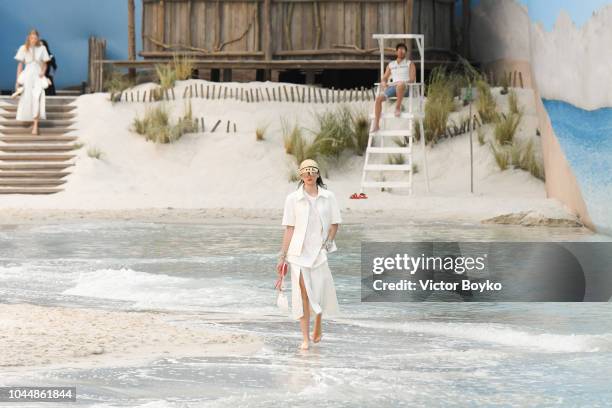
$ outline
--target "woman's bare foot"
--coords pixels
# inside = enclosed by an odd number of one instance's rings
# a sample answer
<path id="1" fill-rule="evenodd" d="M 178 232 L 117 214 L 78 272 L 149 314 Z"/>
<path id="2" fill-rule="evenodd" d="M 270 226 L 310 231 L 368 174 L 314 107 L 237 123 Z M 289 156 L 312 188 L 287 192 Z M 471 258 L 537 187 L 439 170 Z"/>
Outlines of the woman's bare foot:
<path id="1" fill-rule="evenodd" d="M 299 349 L 302 350 L 308 350 L 309 348 L 309 342 L 306 340 L 305 339 L 301 345 L 300 345 Z"/>
<path id="2" fill-rule="evenodd" d="M 396 108 L 395 113 L 395 117 L 400 117 L 401 113 L 401 108 Z"/>
<path id="3" fill-rule="evenodd" d="M 313 332 L 313 342 L 316 343 L 320 342 L 322 338 L 322 334 L 320 333 L 316 334 L 316 336 Z"/>
<path id="4" fill-rule="evenodd" d="M 37 126 L 35 126 L 34 128 L 33 126 L 32 135 L 39 135 L 39 130 Z"/>

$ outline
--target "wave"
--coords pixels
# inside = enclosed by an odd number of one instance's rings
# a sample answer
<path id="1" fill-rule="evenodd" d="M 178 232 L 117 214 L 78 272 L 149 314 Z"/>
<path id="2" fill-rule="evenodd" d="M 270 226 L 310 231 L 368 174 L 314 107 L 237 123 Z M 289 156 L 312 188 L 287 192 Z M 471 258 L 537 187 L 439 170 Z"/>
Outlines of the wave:
<path id="1" fill-rule="evenodd" d="M 577 334 L 532 333 L 507 326 L 496 325 L 491 323 L 449 323 L 427 322 L 394 323 L 359 321 L 346 321 L 345 323 L 367 328 L 393 330 L 408 333 L 420 333 L 494 344 L 502 346 L 525 349 L 526 351 L 556 353 L 586 353 L 606 351 L 612 350 L 612 334 Z"/>
<path id="2" fill-rule="evenodd" d="M 102 269 L 91 272 L 81 273 L 75 282 L 74 286 L 62 292 L 63 295 L 81 296 L 135 302 L 134 306 L 140 308 L 153 308 L 157 307 L 166 308 L 212 307 L 237 306 L 256 303 L 258 296 L 257 288 L 239 278 L 230 276 L 216 277 L 209 277 L 202 279 L 175 277 L 163 274 L 156 274 L 139 271 L 127 268 L 119 269 Z"/>

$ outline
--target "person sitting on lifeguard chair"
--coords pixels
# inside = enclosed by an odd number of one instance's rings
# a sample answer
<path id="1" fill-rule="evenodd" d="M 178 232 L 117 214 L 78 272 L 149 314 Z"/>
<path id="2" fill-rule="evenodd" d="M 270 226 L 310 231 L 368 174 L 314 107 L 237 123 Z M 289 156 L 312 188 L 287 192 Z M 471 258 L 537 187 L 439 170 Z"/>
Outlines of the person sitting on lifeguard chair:
<path id="1" fill-rule="evenodd" d="M 396 45 L 396 60 L 391 61 L 388 65 L 382 77 L 381 85 L 379 89 L 383 91 L 377 97 L 375 103 L 375 115 L 372 132 L 379 131 L 379 123 L 382 110 L 382 105 L 385 100 L 389 98 L 397 97 L 395 111 L 395 116 L 399 117 L 401 113 L 401 106 L 403 97 L 408 95 L 408 84 L 416 82 L 416 68 L 414 63 L 407 59 L 407 47 L 403 42 Z M 391 83 L 388 83 L 389 78 L 391 78 Z"/>

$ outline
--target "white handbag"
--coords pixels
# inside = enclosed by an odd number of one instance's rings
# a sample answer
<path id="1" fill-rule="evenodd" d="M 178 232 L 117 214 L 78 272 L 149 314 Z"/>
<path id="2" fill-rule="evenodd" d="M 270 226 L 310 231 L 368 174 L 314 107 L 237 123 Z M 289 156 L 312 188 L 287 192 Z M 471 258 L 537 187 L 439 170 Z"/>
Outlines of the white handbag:
<path id="1" fill-rule="evenodd" d="M 284 291 L 279 291 L 277 299 L 277 305 L 281 311 L 286 312 L 287 312 L 289 308 L 287 296 L 285 295 Z"/>
<path id="2" fill-rule="evenodd" d="M 284 269 L 284 272 L 276 282 L 275 287 L 278 291 L 277 300 L 277 305 L 282 312 L 287 312 L 289 308 L 288 301 L 287 297 L 284 291 L 284 278 L 286 274 L 287 269 Z"/>

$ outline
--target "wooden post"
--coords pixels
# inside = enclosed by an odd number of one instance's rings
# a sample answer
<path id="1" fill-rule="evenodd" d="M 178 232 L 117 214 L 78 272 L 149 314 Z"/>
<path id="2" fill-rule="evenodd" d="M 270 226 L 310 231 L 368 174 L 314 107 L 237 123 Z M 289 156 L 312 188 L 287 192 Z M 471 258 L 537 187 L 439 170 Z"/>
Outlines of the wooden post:
<path id="1" fill-rule="evenodd" d="M 470 21 L 470 10 L 471 4 L 470 0 L 463 0 L 462 3 L 462 47 L 462 51 L 463 57 L 469 59 L 470 57 L 470 43 L 469 39 Z"/>
<path id="2" fill-rule="evenodd" d="M 90 92 L 103 92 L 104 80 L 103 76 L 104 74 L 103 65 L 100 61 L 105 60 L 106 44 L 106 40 L 94 37 L 89 37 L 89 44 L 88 79 Z"/>
<path id="3" fill-rule="evenodd" d="M 157 17 L 158 17 L 157 22 L 157 30 L 158 38 L 157 38 L 160 43 L 165 43 L 165 0 L 159 0 L 158 7 L 157 5 L 158 10 Z M 158 50 L 163 50 L 163 47 L 160 45 L 158 45 Z M 144 4 L 143 7 L 144 9 Z"/>
<path id="4" fill-rule="evenodd" d="M 133 62 L 136 58 L 135 32 L 135 4 L 134 0 L 128 0 L 128 59 Z M 128 72 L 131 79 L 134 79 L 136 75 L 136 71 L 135 68 L 130 68 Z"/>

